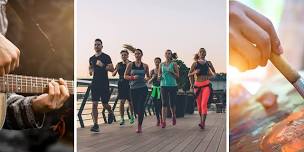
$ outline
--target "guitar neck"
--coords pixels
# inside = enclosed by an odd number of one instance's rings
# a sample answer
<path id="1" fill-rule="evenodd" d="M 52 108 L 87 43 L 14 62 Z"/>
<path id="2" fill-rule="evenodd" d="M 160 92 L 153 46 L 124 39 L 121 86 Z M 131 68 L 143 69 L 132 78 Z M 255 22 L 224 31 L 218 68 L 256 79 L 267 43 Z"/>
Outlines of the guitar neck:
<path id="1" fill-rule="evenodd" d="M 56 82 L 60 81 L 57 79 L 47 78 L 35 77 L 29 76 L 13 75 L 9 74 L 1 77 L 0 78 L 0 92 L 10 93 L 14 92 L 15 93 L 28 93 L 39 94 L 46 93 L 48 89 L 48 84 L 53 80 Z M 74 93 L 74 82 L 72 81 L 65 80 L 67 84 L 67 87 L 71 95 L 72 94 Z"/>

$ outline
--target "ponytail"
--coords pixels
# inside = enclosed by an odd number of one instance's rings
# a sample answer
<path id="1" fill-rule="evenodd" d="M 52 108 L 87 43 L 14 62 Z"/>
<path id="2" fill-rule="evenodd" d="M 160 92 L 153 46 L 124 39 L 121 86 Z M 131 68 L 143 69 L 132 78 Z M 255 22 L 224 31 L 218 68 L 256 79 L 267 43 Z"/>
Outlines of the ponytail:
<path id="1" fill-rule="evenodd" d="M 194 60 L 197 61 L 198 61 L 199 57 L 198 53 L 197 52 L 194 56 Z"/>

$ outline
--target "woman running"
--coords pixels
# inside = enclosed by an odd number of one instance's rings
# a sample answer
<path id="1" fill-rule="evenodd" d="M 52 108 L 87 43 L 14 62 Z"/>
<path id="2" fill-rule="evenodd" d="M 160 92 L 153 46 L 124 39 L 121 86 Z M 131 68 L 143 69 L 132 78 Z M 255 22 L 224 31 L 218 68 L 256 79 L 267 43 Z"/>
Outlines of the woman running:
<path id="1" fill-rule="evenodd" d="M 144 114 L 145 107 L 145 103 L 148 92 L 148 89 L 146 84 L 146 80 L 149 80 L 149 70 L 148 65 L 144 63 L 141 61 L 143 54 L 142 50 L 138 49 L 134 49 L 136 50 L 132 51 L 135 55 L 135 61 L 133 62 L 128 63 L 124 76 L 124 78 L 130 81 L 130 90 L 131 100 L 133 103 L 134 108 L 134 112 L 138 115 L 138 124 L 137 133 L 141 133 L 142 131 L 142 126 Z"/>
<path id="2" fill-rule="evenodd" d="M 207 107 L 208 101 L 210 94 L 211 89 L 210 88 L 210 77 L 214 75 L 215 74 L 215 70 L 211 62 L 205 59 L 206 55 L 206 51 L 204 48 L 200 48 L 198 53 L 196 54 L 194 58 L 195 62 L 192 65 L 188 75 L 190 80 L 191 86 L 191 88 L 194 88 L 196 100 L 197 102 L 198 111 L 200 115 L 200 120 L 199 127 L 202 129 L 206 128 L 205 127 L 205 123 L 207 115 L 208 108 Z M 196 74 L 196 79 L 194 83 L 194 77 Z"/>
<path id="3" fill-rule="evenodd" d="M 150 84 L 152 83 L 152 87 L 151 98 L 153 102 L 155 114 L 156 114 L 157 121 L 156 126 L 160 126 L 161 118 L 161 108 L 160 91 L 160 82 L 158 78 L 158 73 L 161 61 L 161 58 L 157 57 L 154 60 L 155 65 L 155 69 L 154 69 L 150 71 L 150 75 L 151 79 L 147 82 Z"/>
<path id="4" fill-rule="evenodd" d="M 177 95 L 177 89 L 178 91 L 177 84 L 177 80 L 179 77 L 179 69 L 176 63 L 172 61 L 172 51 L 170 50 L 166 50 L 165 55 L 166 61 L 162 63 L 161 64 L 159 70 L 159 76 L 161 89 L 162 107 L 162 123 L 161 125 L 163 129 L 164 127 L 165 129 L 166 125 L 167 107 L 170 106 L 170 108 L 172 115 L 172 124 L 176 126 L 176 108 L 175 104 Z"/>
<path id="5" fill-rule="evenodd" d="M 134 123 L 133 106 L 132 102 L 130 100 L 130 90 L 129 81 L 125 79 L 124 80 L 124 75 L 126 68 L 127 64 L 131 61 L 128 60 L 129 56 L 129 52 L 127 50 L 123 50 L 120 52 L 122 61 L 117 64 L 113 73 L 112 76 L 116 76 L 117 72 L 119 74 L 118 89 L 118 99 L 120 99 L 120 114 L 121 116 L 120 125 L 124 125 L 125 124 L 124 115 L 124 111 L 125 111 L 124 107 L 125 101 L 128 101 L 129 103 L 129 108 L 131 113 L 129 121 L 131 125 L 132 124 Z"/>

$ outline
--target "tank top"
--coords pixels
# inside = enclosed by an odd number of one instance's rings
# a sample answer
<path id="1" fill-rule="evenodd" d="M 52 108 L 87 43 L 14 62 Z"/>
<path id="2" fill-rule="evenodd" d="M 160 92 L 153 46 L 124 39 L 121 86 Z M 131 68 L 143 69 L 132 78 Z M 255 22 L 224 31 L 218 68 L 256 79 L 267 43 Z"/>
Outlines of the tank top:
<path id="1" fill-rule="evenodd" d="M 126 68 L 127 64 L 122 63 L 124 62 L 119 62 L 117 67 L 118 75 L 119 73 L 119 78 L 120 80 L 124 80 L 124 75 Z"/>
<path id="2" fill-rule="evenodd" d="M 162 76 L 160 84 L 160 86 L 177 86 L 177 82 L 175 78 L 169 71 L 174 71 L 174 64 L 172 61 L 167 67 L 165 64 L 161 64 Z"/>
<path id="3" fill-rule="evenodd" d="M 158 80 L 158 70 L 157 69 L 153 69 L 151 72 L 153 78 L 154 75 L 155 77 L 152 82 L 152 85 L 158 87 L 160 86 L 160 80 Z"/>
<path id="4" fill-rule="evenodd" d="M 141 67 L 136 67 L 135 62 L 133 62 L 131 70 L 131 75 L 136 76 L 138 76 L 138 79 L 134 80 L 132 80 L 129 82 L 130 86 L 130 89 L 135 89 L 145 87 L 147 86 L 145 80 L 145 70 L 142 62 L 140 66 Z"/>
<path id="5" fill-rule="evenodd" d="M 197 61 L 197 63 L 195 69 L 196 71 L 198 68 L 199 72 L 198 74 L 197 72 L 197 76 L 206 75 L 208 75 L 209 65 L 208 66 L 208 61 L 207 61 L 203 64 L 201 64 L 201 63 Z"/>

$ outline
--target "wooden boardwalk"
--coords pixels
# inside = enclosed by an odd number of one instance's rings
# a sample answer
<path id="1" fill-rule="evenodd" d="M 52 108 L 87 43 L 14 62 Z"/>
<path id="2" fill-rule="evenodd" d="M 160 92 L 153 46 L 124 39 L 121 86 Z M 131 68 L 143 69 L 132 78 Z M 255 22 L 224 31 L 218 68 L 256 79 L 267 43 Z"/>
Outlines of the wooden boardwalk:
<path id="1" fill-rule="evenodd" d="M 167 127 L 164 129 L 155 126 L 155 120 L 154 116 L 149 116 L 144 119 L 143 134 L 135 134 L 136 125 L 129 125 L 127 121 L 125 126 L 121 127 L 118 123 L 115 123 L 110 125 L 102 124 L 100 133 L 90 133 L 90 127 L 82 128 L 77 128 L 78 140 L 77 138 L 79 152 L 99 152 L 103 151 L 108 152 L 134 152 L 132 151 L 141 152 L 192 152 L 226 152 L 226 113 L 221 113 L 209 112 L 207 119 L 205 131 L 200 129 L 197 126 L 199 118 L 198 114 L 191 115 L 187 115 L 183 118 L 178 118 L 176 127 L 171 125 L 171 119 L 167 119 Z"/>

